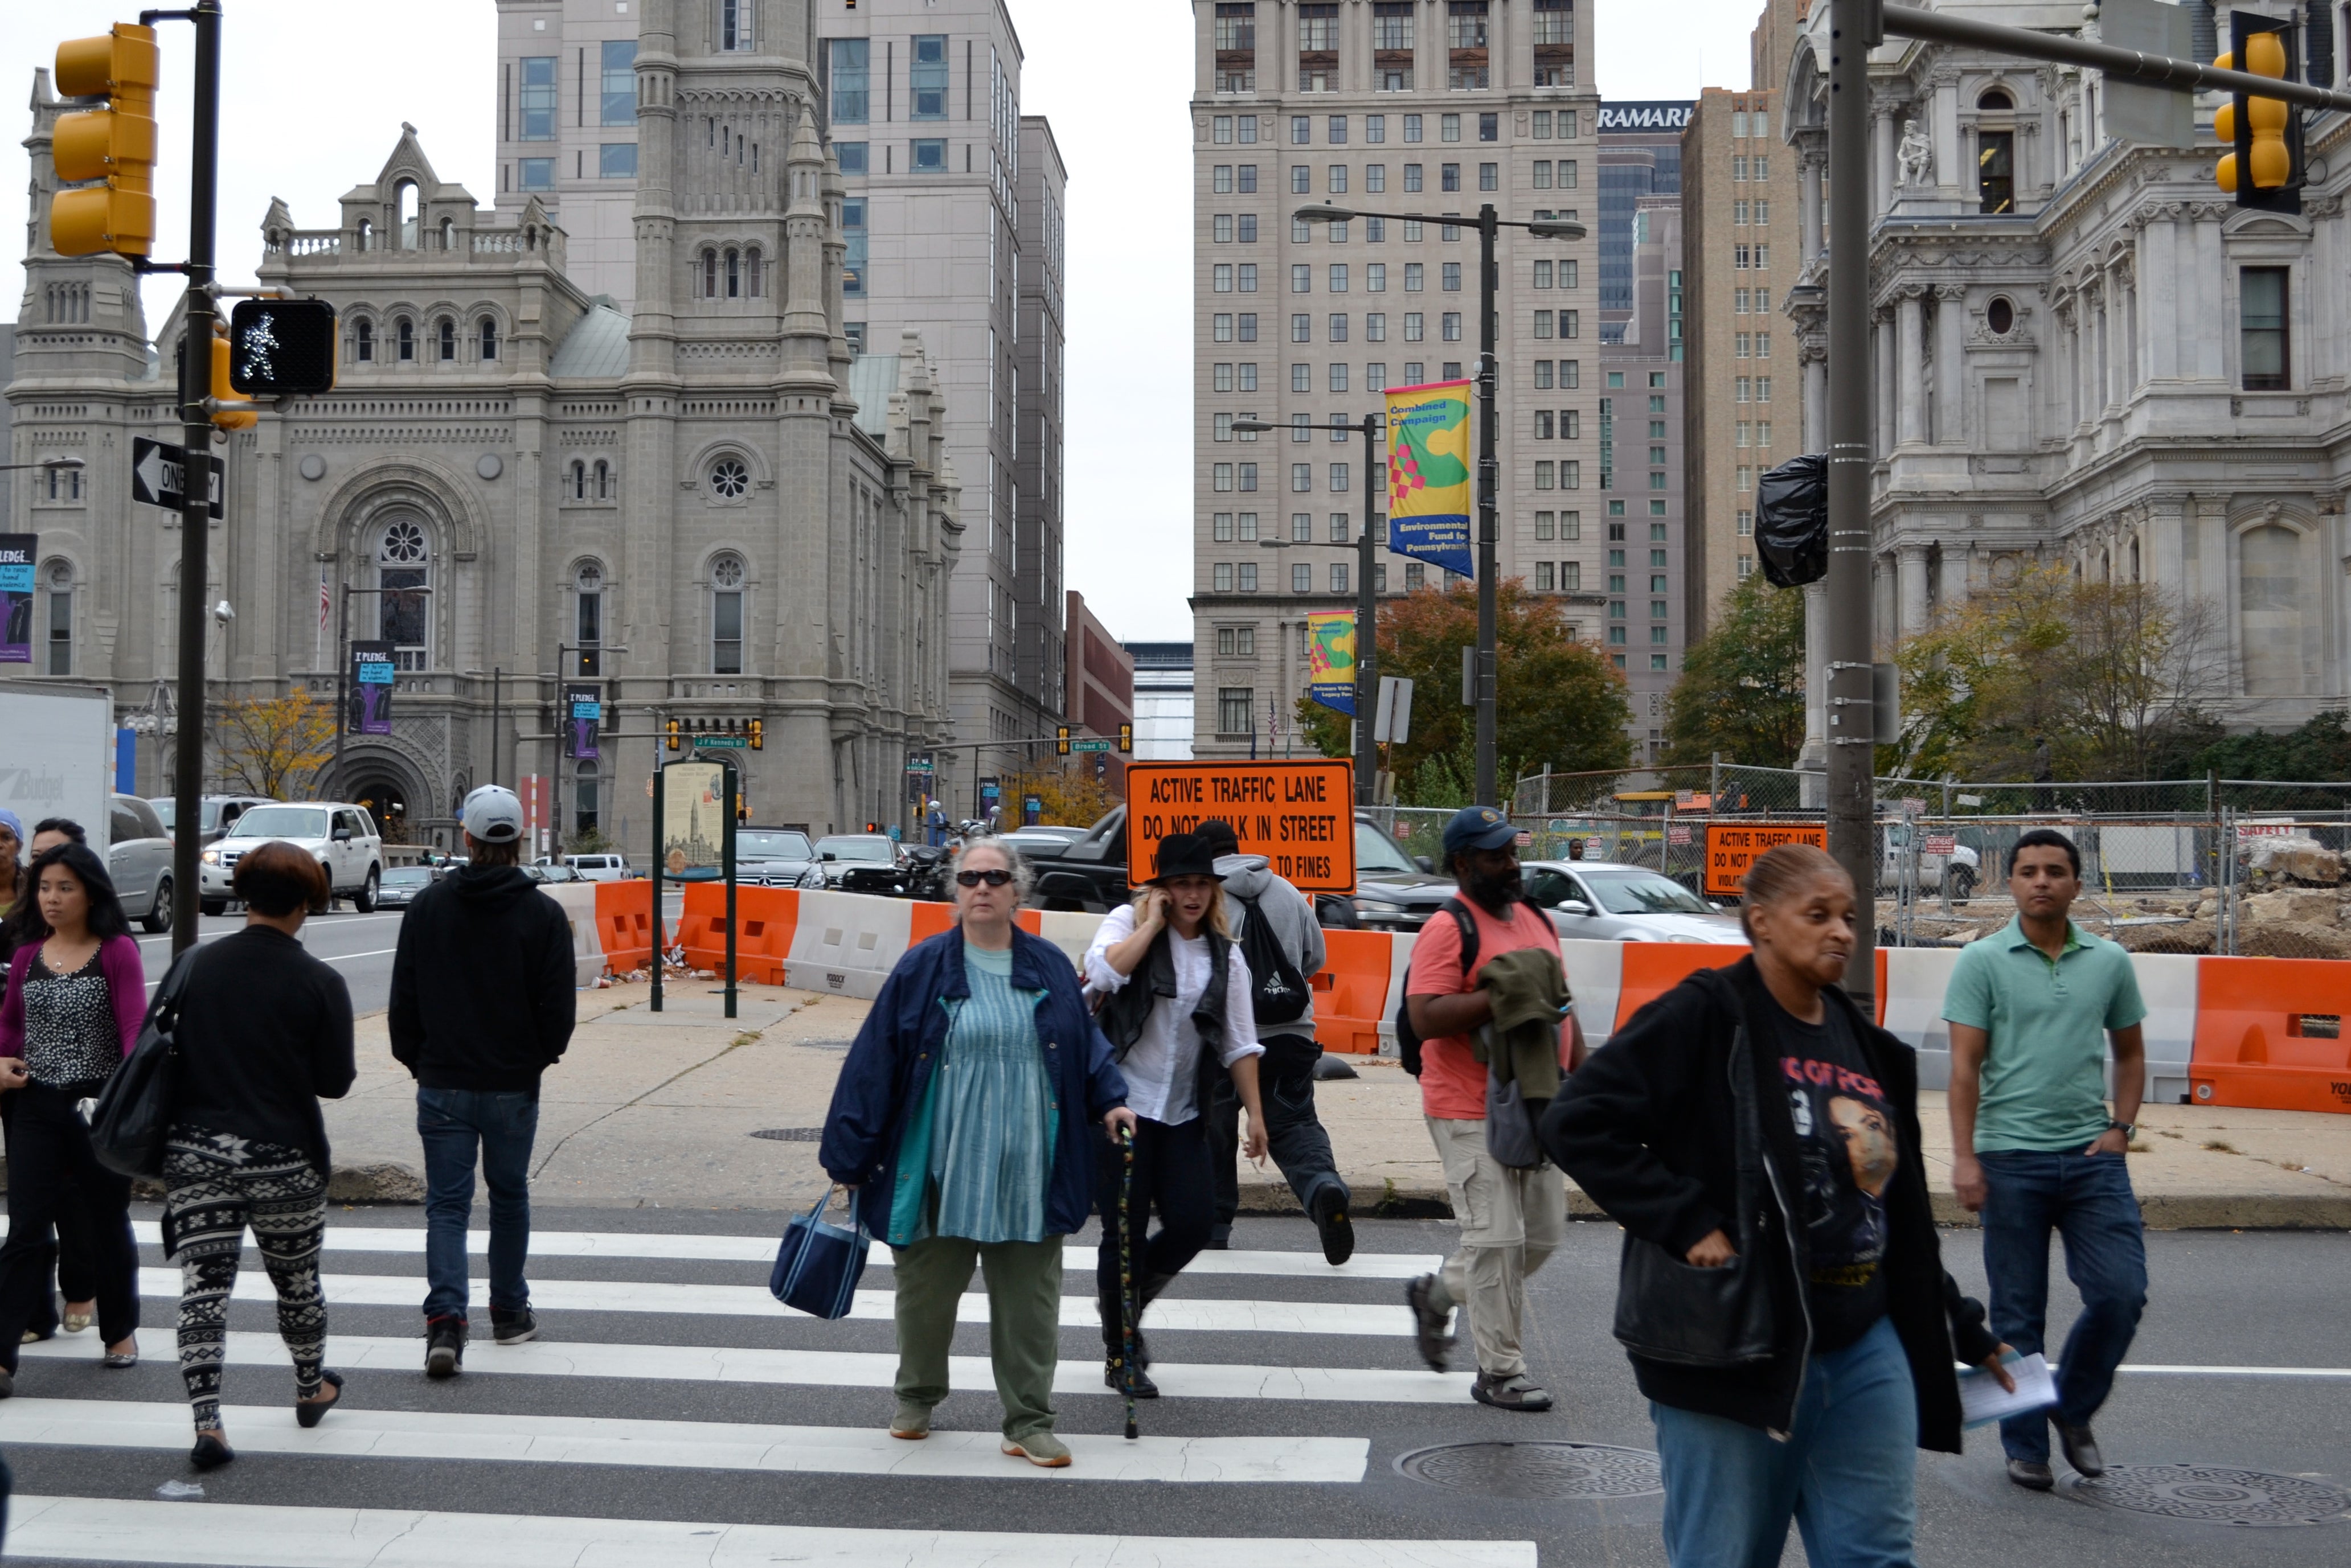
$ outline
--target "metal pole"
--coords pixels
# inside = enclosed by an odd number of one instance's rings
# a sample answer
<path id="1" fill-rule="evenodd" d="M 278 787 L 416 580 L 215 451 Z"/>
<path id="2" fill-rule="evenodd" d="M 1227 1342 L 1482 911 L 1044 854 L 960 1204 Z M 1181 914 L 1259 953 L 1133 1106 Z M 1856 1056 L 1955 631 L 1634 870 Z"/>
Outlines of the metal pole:
<path id="1" fill-rule="evenodd" d="M 349 725 L 348 707 L 349 643 L 348 611 L 351 590 L 347 583 L 339 586 L 338 661 L 336 675 L 336 723 L 332 769 L 332 787 L 329 795 L 340 794 L 343 779 L 344 738 Z"/>
<path id="2" fill-rule="evenodd" d="M 207 615 L 212 424 L 204 405 L 210 391 L 215 307 L 210 290 L 214 277 L 219 100 L 221 9 L 215 0 L 197 0 L 188 16 L 195 29 L 190 228 L 180 385 L 183 447 L 178 670 L 179 728 L 176 734 L 174 810 L 172 950 L 175 956 L 195 943 L 199 929 L 202 775 L 205 722 L 205 618 Z"/>
<path id="3" fill-rule="evenodd" d="M 722 858 L 725 881 L 726 923 L 724 1016 L 729 1019 L 737 1017 L 737 819 L 741 784 L 737 768 L 730 763 L 721 773 L 726 784 L 722 829 Z"/>
<path id="4" fill-rule="evenodd" d="M 663 1011 L 663 970 L 666 947 L 663 898 L 663 835 L 665 814 L 665 765 L 657 761 L 653 779 L 651 870 L 651 924 L 653 949 L 650 971 L 650 1010 L 655 1013 Z"/>
<path id="5" fill-rule="evenodd" d="M 494 668 L 493 681 L 493 726 L 490 747 L 490 783 L 494 787 L 499 784 L 500 742 L 502 678 L 502 669 Z"/>
<path id="6" fill-rule="evenodd" d="M 1870 578 L 1871 358 L 1868 337 L 1868 236 L 1870 225 L 1867 52 L 1876 41 L 1865 25 L 1875 11 L 1870 0 L 1833 0 L 1829 128 L 1832 242 L 1828 298 L 1829 402 L 1828 718 L 1826 830 L 1828 850 L 1852 877 L 1860 912 L 1844 987 L 1868 1017 L 1875 992 L 1876 891 L 1874 824 L 1873 606 Z"/>
<path id="7" fill-rule="evenodd" d="M 1497 209 L 1490 203 L 1482 203 L 1478 217 L 1479 235 L 1479 433 L 1477 591 L 1478 597 L 1476 757 L 1476 800 L 1482 805 L 1498 805 L 1497 718 L 1497 612 L 1498 468 L 1499 421 L 1496 398 L 1498 381 L 1495 335 Z"/>
<path id="8" fill-rule="evenodd" d="M 1358 543 L 1355 641 L 1356 674 L 1354 753 L 1356 804 L 1370 806 L 1375 799 L 1376 763 L 1374 731 L 1379 696 L 1376 648 L 1376 603 L 1374 590 L 1375 444 L 1379 416 L 1368 413 L 1361 425 L 1364 444 L 1363 528 Z"/>

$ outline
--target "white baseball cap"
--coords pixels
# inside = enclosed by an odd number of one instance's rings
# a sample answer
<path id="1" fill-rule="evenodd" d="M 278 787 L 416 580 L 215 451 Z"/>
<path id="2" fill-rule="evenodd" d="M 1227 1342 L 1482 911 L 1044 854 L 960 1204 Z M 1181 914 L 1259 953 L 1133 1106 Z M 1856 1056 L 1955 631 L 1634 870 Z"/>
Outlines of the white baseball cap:
<path id="1" fill-rule="evenodd" d="M 505 844 L 520 838 L 524 829 L 524 816 L 520 802 L 515 793 L 499 785 L 484 785 L 471 792 L 465 799 L 461 814 L 462 829 L 471 838 L 486 844 Z"/>

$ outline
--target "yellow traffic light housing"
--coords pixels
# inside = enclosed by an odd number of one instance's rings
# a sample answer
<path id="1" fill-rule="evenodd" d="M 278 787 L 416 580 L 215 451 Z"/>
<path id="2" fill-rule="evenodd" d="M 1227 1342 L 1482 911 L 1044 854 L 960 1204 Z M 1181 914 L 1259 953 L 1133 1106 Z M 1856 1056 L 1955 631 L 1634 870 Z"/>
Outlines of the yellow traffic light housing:
<path id="1" fill-rule="evenodd" d="M 222 402 L 242 401 L 241 396 L 232 385 L 232 348 L 224 326 L 215 334 L 212 341 L 211 397 Z M 221 431 L 237 431 L 250 428 L 257 423 L 257 411 L 247 409 L 223 409 L 213 412 L 211 422 Z"/>
<path id="2" fill-rule="evenodd" d="M 674 717 L 666 721 L 666 749 L 674 753 L 682 749 L 681 722 Z"/>
<path id="3" fill-rule="evenodd" d="M 1065 756 L 1071 754 L 1071 726 L 1065 724 L 1057 726 L 1056 733 L 1057 753 Z"/>
<path id="4" fill-rule="evenodd" d="M 2229 150 L 2218 160 L 2214 178 L 2220 190 L 2235 196 L 2237 205 L 2268 211 L 2300 213 L 2299 192 L 2305 180 L 2300 113 L 2283 99 L 2240 93 L 2215 111 L 2214 134 Z M 2215 62 L 2220 67 L 2280 79 L 2294 79 L 2301 74 L 2291 22 L 2263 18 L 2241 10 L 2231 13 L 2231 50 Z"/>
<path id="5" fill-rule="evenodd" d="M 763 720 L 755 716 L 747 721 L 748 750 L 758 751 L 763 750 Z"/>
<path id="6" fill-rule="evenodd" d="M 1118 728 L 1116 749 L 1123 753 L 1131 753 L 1134 750 L 1134 724 L 1130 722 L 1121 723 Z"/>
<path id="7" fill-rule="evenodd" d="M 62 255 L 110 253 L 141 258 L 152 252 L 155 223 L 153 172 L 158 149 L 153 99 L 160 77 L 159 51 L 153 28 L 119 23 L 107 35 L 68 41 L 57 48 L 55 75 L 57 90 L 66 97 L 107 99 L 107 107 L 61 117 L 53 132 L 53 162 L 58 180 L 81 188 L 57 191 L 51 198 L 49 244 Z"/>

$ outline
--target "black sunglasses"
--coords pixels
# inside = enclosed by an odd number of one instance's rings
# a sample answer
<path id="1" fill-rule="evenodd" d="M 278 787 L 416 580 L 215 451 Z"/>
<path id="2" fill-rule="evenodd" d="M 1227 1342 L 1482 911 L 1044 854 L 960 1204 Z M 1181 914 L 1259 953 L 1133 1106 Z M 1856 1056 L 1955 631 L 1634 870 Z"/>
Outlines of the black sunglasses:
<path id="1" fill-rule="evenodd" d="M 1012 881 L 1012 873 L 1000 867 L 984 870 L 961 870 L 956 874 L 957 885 L 967 888 L 979 886 L 983 881 L 991 888 L 1000 888 Z"/>

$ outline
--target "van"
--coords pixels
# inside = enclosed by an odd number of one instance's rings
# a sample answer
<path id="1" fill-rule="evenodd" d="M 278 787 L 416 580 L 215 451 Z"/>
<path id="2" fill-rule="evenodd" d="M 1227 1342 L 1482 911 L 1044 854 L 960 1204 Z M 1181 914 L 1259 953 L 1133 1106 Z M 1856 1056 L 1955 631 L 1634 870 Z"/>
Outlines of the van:
<path id="1" fill-rule="evenodd" d="M 628 879 L 634 875 L 629 865 L 625 855 L 618 853 L 565 855 L 562 863 L 572 867 L 583 881 L 617 881 Z"/>

